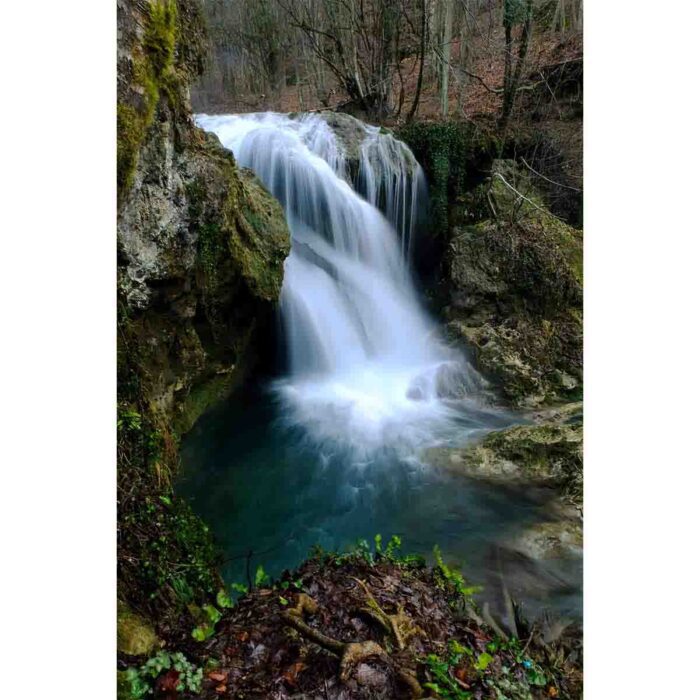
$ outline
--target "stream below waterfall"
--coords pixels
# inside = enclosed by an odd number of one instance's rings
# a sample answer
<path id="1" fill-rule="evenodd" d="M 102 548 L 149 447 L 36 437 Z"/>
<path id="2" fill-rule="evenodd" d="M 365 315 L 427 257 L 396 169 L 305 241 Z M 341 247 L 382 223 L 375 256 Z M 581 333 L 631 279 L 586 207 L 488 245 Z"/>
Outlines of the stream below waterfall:
<path id="1" fill-rule="evenodd" d="M 408 148 L 388 133 L 350 118 L 341 134 L 321 115 L 198 115 L 197 125 L 216 134 L 241 165 L 252 169 L 283 206 L 292 236 L 292 251 L 286 262 L 280 309 L 285 365 L 278 378 L 247 390 L 204 415 L 182 443 L 184 473 L 178 489 L 211 526 L 224 554 L 223 576 L 229 582 L 244 582 L 259 564 L 273 577 L 299 564 L 317 544 L 328 550 L 341 549 L 363 538 L 371 542 L 375 534 L 402 536 L 404 551 L 429 556 L 434 545 L 440 546 L 446 561 L 460 563 L 469 581 L 488 585 L 485 595 L 498 608 L 504 588 L 533 615 L 547 608 L 567 616 L 580 617 L 580 564 L 577 560 L 534 562 L 503 546 L 525 527 L 547 518 L 547 491 L 497 488 L 446 474 L 422 462 L 422 450 L 436 445 L 462 445 L 485 432 L 522 421 L 481 401 L 487 384 L 466 360 L 442 340 L 440 330 L 424 309 L 411 276 L 410 255 L 429 206 L 423 172 Z"/>

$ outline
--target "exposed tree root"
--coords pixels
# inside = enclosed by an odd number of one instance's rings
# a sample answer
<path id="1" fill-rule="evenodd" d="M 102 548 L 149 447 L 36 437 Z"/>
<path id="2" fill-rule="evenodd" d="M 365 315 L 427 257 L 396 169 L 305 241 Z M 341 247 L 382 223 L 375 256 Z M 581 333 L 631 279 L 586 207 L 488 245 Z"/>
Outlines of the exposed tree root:
<path id="1" fill-rule="evenodd" d="M 368 605 L 359 609 L 380 624 L 388 633 L 393 635 L 397 645 L 400 650 L 404 649 L 408 640 L 415 635 L 425 635 L 422 629 L 416 625 L 412 620 L 404 611 L 402 606 L 399 605 L 397 614 L 388 614 L 383 610 L 374 597 L 365 583 L 361 580 L 353 577 L 360 585 L 364 590 L 367 600 Z"/>
<path id="2" fill-rule="evenodd" d="M 282 619 L 305 637 L 340 658 L 340 680 L 347 681 L 353 668 L 369 658 L 380 658 L 394 668 L 393 660 L 379 644 L 371 640 L 359 642 L 342 642 L 326 635 L 306 623 L 303 619 L 304 613 L 315 614 L 318 610 L 318 604 L 308 595 L 301 593 L 294 608 L 282 612 Z M 408 638 L 405 620 L 411 621 L 402 611 L 397 615 L 390 616 L 386 615 L 363 583 L 357 579 L 367 593 L 370 606 L 367 610 L 389 632 L 393 631 L 396 636 L 397 644 L 403 649 L 404 640 Z M 422 697 L 422 689 L 414 673 L 402 668 L 394 669 L 398 678 L 409 687 L 414 698 Z M 417 633 L 413 628 L 411 634 Z"/>

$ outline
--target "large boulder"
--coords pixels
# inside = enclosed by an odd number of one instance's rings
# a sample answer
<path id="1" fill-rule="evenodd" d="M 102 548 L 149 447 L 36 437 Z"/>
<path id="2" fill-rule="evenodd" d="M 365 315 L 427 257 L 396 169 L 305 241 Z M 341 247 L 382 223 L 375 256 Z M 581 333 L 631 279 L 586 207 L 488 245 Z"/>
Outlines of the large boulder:
<path id="1" fill-rule="evenodd" d="M 448 333 L 455 343 L 466 348 L 478 368 L 500 388 L 505 399 L 516 406 L 534 406 L 547 402 L 580 398 L 583 374 L 582 367 L 582 284 L 582 234 L 547 211 L 531 180 L 511 161 L 494 161 L 490 179 L 471 195 L 476 205 L 490 210 L 492 216 L 472 225 L 461 225 L 454 228 L 446 256 L 446 282 L 449 303 L 444 312 Z"/>
<path id="2" fill-rule="evenodd" d="M 266 323 L 273 320 L 282 284 L 284 261 L 290 250 L 290 237 L 280 205 L 250 172 L 238 169 L 232 155 L 222 147 L 217 138 L 193 126 L 187 86 L 201 65 L 200 45 L 204 37 L 196 6 L 189 0 L 153 0 L 144 4 L 120 0 L 118 7 L 119 46 L 118 77 L 118 174 L 119 196 L 117 230 L 121 389 L 123 398 L 145 399 L 151 410 L 176 423 L 179 432 L 185 432 L 209 403 L 226 393 L 242 376 L 256 354 L 251 343 Z M 129 374 L 139 374 L 138 396 L 124 396 Z"/>

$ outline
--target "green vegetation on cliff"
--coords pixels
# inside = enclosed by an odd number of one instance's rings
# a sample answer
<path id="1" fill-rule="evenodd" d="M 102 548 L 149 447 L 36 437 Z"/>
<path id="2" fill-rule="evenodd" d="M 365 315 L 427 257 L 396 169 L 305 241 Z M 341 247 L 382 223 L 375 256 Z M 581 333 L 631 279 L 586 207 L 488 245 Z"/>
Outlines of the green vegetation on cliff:
<path id="1" fill-rule="evenodd" d="M 397 136 L 407 143 L 426 172 L 430 187 L 431 213 L 431 234 L 447 240 L 451 221 L 451 208 L 457 198 L 476 186 L 483 178 L 482 171 L 488 168 L 499 148 L 499 141 L 492 135 L 480 128 L 476 123 L 468 121 L 448 121 L 444 122 L 412 122 L 396 131 Z"/>
<path id="2" fill-rule="evenodd" d="M 134 611 L 160 622 L 186 613 L 187 605 L 213 598 L 220 586 L 215 550 L 210 531 L 172 491 L 173 478 L 179 467 L 179 438 L 211 404 L 225 397 L 243 378 L 255 359 L 250 346 L 273 318 L 282 283 L 282 268 L 291 244 L 281 208 L 250 173 L 239 171 L 232 156 L 214 138 L 193 127 L 186 86 L 202 65 L 203 33 L 197 5 L 190 0 L 153 0 L 143 3 L 120 0 L 118 7 L 120 38 L 118 69 L 118 415 L 118 567 L 120 600 Z"/>

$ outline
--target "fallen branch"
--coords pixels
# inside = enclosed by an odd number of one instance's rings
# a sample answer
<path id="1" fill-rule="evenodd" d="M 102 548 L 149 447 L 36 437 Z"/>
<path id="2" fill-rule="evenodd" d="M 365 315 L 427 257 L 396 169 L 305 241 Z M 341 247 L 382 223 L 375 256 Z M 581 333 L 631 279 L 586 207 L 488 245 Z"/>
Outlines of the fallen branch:
<path id="1" fill-rule="evenodd" d="M 536 175 L 550 183 L 560 187 L 570 189 L 579 192 L 583 190 L 572 186 L 561 183 L 556 182 L 548 178 L 534 169 L 521 157 L 521 160 L 524 165 Z"/>

